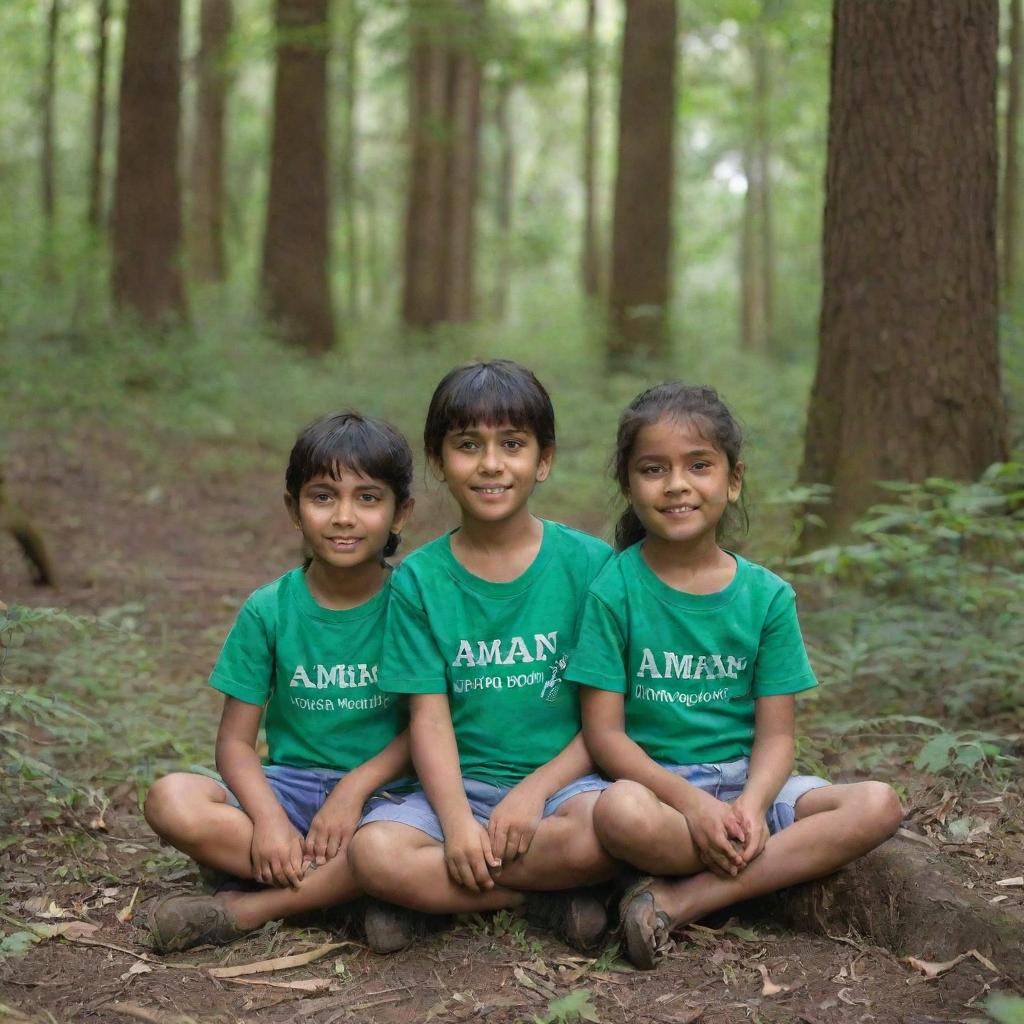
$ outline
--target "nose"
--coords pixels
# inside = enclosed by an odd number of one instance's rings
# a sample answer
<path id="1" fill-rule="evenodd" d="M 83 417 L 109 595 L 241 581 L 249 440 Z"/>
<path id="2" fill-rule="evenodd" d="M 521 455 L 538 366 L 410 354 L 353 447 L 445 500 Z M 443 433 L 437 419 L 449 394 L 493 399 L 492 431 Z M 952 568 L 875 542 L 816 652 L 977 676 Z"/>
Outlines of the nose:
<path id="1" fill-rule="evenodd" d="M 483 450 L 481 460 L 481 471 L 492 474 L 500 472 L 502 468 L 501 453 L 501 449 L 499 445 L 495 444 L 487 444 Z"/>
<path id="2" fill-rule="evenodd" d="M 665 492 L 671 494 L 677 494 L 687 492 L 690 488 L 687 475 L 684 469 L 680 468 L 673 468 L 666 478 L 665 485 Z"/>
<path id="3" fill-rule="evenodd" d="M 334 504 L 332 520 L 335 525 L 342 526 L 354 525 L 355 519 L 354 502 L 349 498 L 342 498 Z"/>

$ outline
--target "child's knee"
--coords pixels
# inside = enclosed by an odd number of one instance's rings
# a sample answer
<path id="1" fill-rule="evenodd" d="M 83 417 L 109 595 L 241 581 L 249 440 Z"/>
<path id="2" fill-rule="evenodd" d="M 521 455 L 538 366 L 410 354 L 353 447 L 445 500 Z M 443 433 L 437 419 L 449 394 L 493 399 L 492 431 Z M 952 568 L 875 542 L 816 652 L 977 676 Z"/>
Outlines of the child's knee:
<path id="1" fill-rule="evenodd" d="M 361 887 L 372 896 L 398 902 L 399 891 L 404 887 L 404 867 L 407 863 L 408 850 L 403 850 L 389 823 L 379 822 L 366 825 L 359 829 L 350 841 L 348 849 L 348 862 L 355 878 Z"/>
<path id="2" fill-rule="evenodd" d="M 865 821 L 870 821 L 876 825 L 880 836 L 879 841 L 889 838 L 896 833 L 902 823 L 904 812 L 898 796 L 892 787 L 886 783 L 875 781 L 870 781 L 859 784 L 862 790 L 861 801 Z"/>
<path id="3" fill-rule="evenodd" d="M 594 809 L 593 817 L 595 833 L 602 846 L 614 857 L 626 857 L 632 850 L 651 841 L 658 818 L 658 800 L 644 785 L 621 779 L 603 792 Z"/>
<path id="4" fill-rule="evenodd" d="M 188 832 L 190 825 L 195 825 L 197 796 L 194 784 L 194 776 L 183 772 L 176 772 L 158 779 L 149 790 L 144 805 L 144 817 L 157 834 L 163 837 L 188 838 L 181 833 Z"/>

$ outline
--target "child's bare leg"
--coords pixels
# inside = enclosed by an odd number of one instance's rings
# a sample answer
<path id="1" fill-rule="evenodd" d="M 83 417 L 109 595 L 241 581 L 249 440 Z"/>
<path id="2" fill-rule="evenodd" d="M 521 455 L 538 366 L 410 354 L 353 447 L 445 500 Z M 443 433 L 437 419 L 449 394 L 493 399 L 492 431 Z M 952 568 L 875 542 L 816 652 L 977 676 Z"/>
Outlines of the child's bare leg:
<path id="1" fill-rule="evenodd" d="M 552 814 L 542 820 L 526 854 L 504 865 L 495 877 L 503 885 L 518 889 L 537 891 L 559 890 L 592 885 L 613 878 L 621 866 L 602 846 L 594 829 L 594 808 L 601 794 L 597 792 L 584 792 L 568 799 Z"/>
<path id="2" fill-rule="evenodd" d="M 252 878 L 252 869 L 250 854 L 253 832 L 252 821 L 242 810 L 227 803 L 227 792 L 223 786 L 207 776 L 185 773 L 172 773 L 156 781 L 150 790 L 145 803 L 145 816 L 148 823 L 161 838 L 199 863 L 241 878 Z"/>
<path id="3" fill-rule="evenodd" d="M 445 862 L 443 845 L 413 826 L 391 821 L 370 822 L 358 830 L 349 845 L 349 860 L 358 883 L 372 896 L 416 910 L 434 914 L 476 912 L 511 908 L 523 903 L 523 895 L 499 884 L 478 894 L 452 881 Z"/>
<path id="4" fill-rule="evenodd" d="M 869 851 L 894 834 L 900 825 L 903 812 L 895 792 L 885 783 L 865 782 L 856 784 L 828 786 L 807 792 L 796 803 L 794 824 L 769 838 L 762 853 L 735 877 L 720 877 L 706 870 L 680 881 L 658 880 L 651 889 L 657 909 L 666 912 L 673 926 L 698 919 L 715 910 L 801 882 L 826 875 Z"/>
<path id="5" fill-rule="evenodd" d="M 600 843 L 610 856 L 626 862 L 648 874 L 657 875 L 690 875 L 704 870 L 684 816 L 674 808 L 661 802 L 656 795 L 640 783 L 620 779 L 601 794 L 593 813 L 595 833 Z"/>

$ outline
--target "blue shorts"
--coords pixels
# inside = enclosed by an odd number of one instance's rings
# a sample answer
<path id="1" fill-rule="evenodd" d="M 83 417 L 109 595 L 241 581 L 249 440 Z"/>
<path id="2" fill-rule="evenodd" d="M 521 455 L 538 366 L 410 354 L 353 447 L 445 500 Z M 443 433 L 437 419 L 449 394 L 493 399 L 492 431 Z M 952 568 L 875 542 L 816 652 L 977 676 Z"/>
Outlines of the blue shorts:
<path id="1" fill-rule="evenodd" d="M 396 797 L 393 802 L 381 802 L 364 814 L 359 827 L 378 821 L 390 821 L 408 825 L 425 833 L 440 844 L 445 841 L 440 821 L 423 791 L 419 790 L 404 796 Z M 464 777 L 462 781 L 474 818 L 485 828 L 495 807 L 513 787 L 501 787 L 485 782 Z M 543 817 L 553 815 L 564 802 L 581 793 L 602 791 L 613 783 L 595 774 L 591 774 L 576 779 L 550 796 L 544 804 Z"/>
<path id="2" fill-rule="evenodd" d="M 263 765 L 264 773 L 270 786 L 293 826 L 305 837 L 308 831 L 312 820 L 334 787 L 348 772 L 316 768 L 303 768 L 280 765 Z M 366 820 L 367 812 L 372 808 L 396 798 L 382 791 L 378 791 L 365 803 L 360 824 Z M 205 769 L 200 769 L 201 773 L 220 783 L 227 793 L 227 804 L 240 808 L 240 803 L 218 774 Z"/>
<path id="3" fill-rule="evenodd" d="M 730 762 L 688 765 L 661 764 L 666 768 L 698 788 L 725 802 L 732 802 L 742 793 L 748 777 L 749 758 L 745 757 Z M 795 804 L 807 792 L 830 785 L 828 781 L 819 777 L 794 775 L 787 780 L 769 808 L 766 817 L 770 833 L 774 834 L 793 824 L 795 817 Z"/>

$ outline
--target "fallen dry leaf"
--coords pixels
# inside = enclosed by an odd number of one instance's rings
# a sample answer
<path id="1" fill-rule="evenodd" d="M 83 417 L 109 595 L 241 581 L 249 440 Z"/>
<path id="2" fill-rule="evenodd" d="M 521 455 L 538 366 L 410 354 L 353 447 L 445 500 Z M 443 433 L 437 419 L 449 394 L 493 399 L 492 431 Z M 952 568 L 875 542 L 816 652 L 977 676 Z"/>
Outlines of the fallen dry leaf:
<path id="1" fill-rule="evenodd" d="M 360 944 L 348 941 L 333 943 L 327 943 L 304 953 L 270 959 L 237 966 L 210 968 L 207 973 L 212 977 L 224 979 L 253 974 L 271 972 L 309 964 L 338 949 L 346 947 L 366 948 Z"/>
<path id="2" fill-rule="evenodd" d="M 914 968 L 922 973 L 927 980 L 932 980 L 951 970 L 965 959 L 973 958 L 994 973 L 1000 973 L 993 963 L 976 949 L 972 949 L 949 961 L 943 962 L 930 962 L 907 956 L 906 961 Z"/>
<path id="3" fill-rule="evenodd" d="M 1016 876 L 996 881 L 996 885 L 1006 887 L 1024 887 L 1024 876 Z"/>
<path id="4" fill-rule="evenodd" d="M 762 996 L 772 996 L 782 992 L 789 992 L 789 986 L 777 984 L 771 980 L 768 970 L 763 964 L 754 964 L 756 970 L 761 974 L 763 979 Z"/>
<path id="5" fill-rule="evenodd" d="M 57 905 L 55 901 L 45 896 L 32 897 L 23 904 L 24 909 L 36 917 L 47 919 L 59 919 L 71 916 L 70 911 Z"/>
<path id="6" fill-rule="evenodd" d="M 120 980 L 130 980 L 132 976 L 152 972 L 153 968 L 145 962 L 141 961 L 136 961 L 128 970 L 120 976 Z"/>
<path id="7" fill-rule="evenodd" d="M 991 904 L 997 904 L 1006 901 L 1009 897 L 1005 895 L 996 895 L 987 901 Z"/>
<path id="8" fill-rule="evenodd" d="M 275 981 L 242 977 L 222 979 L 233 983 L 254 986 L 258 986 L 312 993 L 327 991 L 333 983 L 330 979 L 304 979 L 291 982 Z"/>
<path id="9" fill-rule="evenodd" d="M 850 988 L 843 988 L 838 991 L 837 996 L 839 1000 L 848 1005 L 857 1005 L 870 1006 L 870 1002 L 867 998 L 863 997 L 858 998 L 853 996 Z"/>

